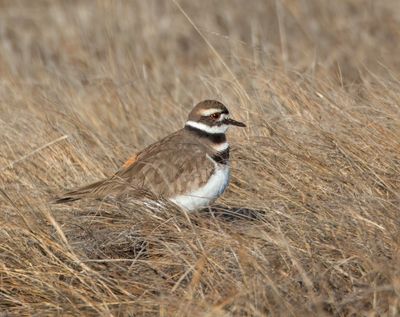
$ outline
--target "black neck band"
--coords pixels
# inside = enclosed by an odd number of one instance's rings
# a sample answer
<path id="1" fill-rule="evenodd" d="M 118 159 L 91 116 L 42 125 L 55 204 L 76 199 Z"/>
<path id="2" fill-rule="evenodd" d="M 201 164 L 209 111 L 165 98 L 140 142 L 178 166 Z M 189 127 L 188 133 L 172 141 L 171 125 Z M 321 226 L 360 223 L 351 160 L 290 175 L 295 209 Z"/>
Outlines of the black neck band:
<path id="1" fill-rule="evenodd" d="M 191 132 L 202 138 L 206 138 L 210 140 L 212 143 L 219 144 L 226 142 L 226 137 L 224 133 L 210 133 L 197 128 L 193 127 L 189 125 L 186 125 L 185 128 L 186 129 Z"/>

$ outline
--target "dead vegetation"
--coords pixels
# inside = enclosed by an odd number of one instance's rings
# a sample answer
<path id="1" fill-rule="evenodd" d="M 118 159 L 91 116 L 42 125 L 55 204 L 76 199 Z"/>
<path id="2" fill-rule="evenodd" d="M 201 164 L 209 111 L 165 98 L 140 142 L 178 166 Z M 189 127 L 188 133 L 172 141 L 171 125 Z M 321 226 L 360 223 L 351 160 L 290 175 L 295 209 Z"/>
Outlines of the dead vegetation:
<path id="1" fill-rule="evenodd" d="M 400 6 L 397 0 L 378 1 L 356 0 L 330 1 L 162 1 L 43 1 L 4 1 L 0 3 L 0 209 L 0 315 L 9 316 L 84 316 L 398 316 L 400 307 L 399 207 L 400 171 L 400 58 Z M 187 215 L 171 206 L 158 211 L 133 202 L 84 202 L 61 206 L 47 203 L 56 193 L 112 174 L 129 155 L 183 125 L 191 105 L 204 98 L 217 98 L 229 105 L 235 116 L 248 124 L 247 130 L 231 132 L 233 176 L 229 189 L 215 209 Z"/>

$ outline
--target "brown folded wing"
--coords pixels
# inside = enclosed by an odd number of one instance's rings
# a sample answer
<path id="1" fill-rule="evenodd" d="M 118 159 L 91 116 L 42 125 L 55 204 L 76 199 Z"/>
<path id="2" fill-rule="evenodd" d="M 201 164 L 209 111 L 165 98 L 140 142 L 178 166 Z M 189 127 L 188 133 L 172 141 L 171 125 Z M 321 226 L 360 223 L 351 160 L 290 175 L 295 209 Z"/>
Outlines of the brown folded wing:
<path id="1" fill-rule="evenodd" d="M 151 196 L 160 196 L 168 198 L 187 193 L 196 189 L 205 184 L 214 171 L 214 164 L 207 156 L 208 148 L 183 130 L 180 130 L 175 133 L 148 147 L 128 160 L 116 174 L 109 178 L 67 193 L 55 201 L 58 202 L 66 202 L 88 197 L 93 198 L 103 198 L 108 196 L 123 197 L 139 197 L 147 194 Z"/>
<path id="2" fill-rule="evenodd" d="M 113 176 L 114 179 L 120 179 L 124 183 L 129 185 L 122 189 L 123 194 L 133 189 L 142 188 L 150 191 L 155 194 L 167 198 L 187 193 L 205 184 L 214 171 L 214 164 L 207 157 L 207 148 L 189 135 L 184 134 L 182 130 L 147 148 L 136 156 L 136 160 L 129 165 L 124 167 Z"/>

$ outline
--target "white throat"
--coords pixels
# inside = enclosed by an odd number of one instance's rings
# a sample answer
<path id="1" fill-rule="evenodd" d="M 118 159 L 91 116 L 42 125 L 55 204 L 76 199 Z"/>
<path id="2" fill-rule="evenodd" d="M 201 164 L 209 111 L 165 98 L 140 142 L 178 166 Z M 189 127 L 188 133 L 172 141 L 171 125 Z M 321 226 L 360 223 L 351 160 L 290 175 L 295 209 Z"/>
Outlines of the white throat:
<path id="1" fill-rule="evenodd" d="M 223 124 L 219 126 L 211 126 L 211 127 L 203 123 L 199 122 L 191 121 L 190 120 L 186 122 L 186 126 L 189 126 L 196 129 L 203 131 L 207 133 L 214 134 L 222 134 L 226 132 L 228 128 L 228 125 L 224 124 Z"/>

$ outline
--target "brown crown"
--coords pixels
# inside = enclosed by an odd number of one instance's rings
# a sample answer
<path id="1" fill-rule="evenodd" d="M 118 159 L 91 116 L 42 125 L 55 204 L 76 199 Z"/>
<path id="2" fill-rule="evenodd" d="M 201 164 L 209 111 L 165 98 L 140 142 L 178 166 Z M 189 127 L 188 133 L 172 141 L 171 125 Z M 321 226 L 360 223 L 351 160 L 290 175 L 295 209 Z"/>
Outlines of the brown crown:
<path id="1" fill-rule="evenodd" d="M 224 106 L 221 102 L 214 100 L 206 100 L 199 102 L 192 110 L 188 116 L 188 120 L 193 121 L 200 121 L 201 117 L 204 115 L 204 111 L 211 109 L 218 109 L 220 113 L 226 113 L 228 114 L 229 112 L 225 105 Z"/>

